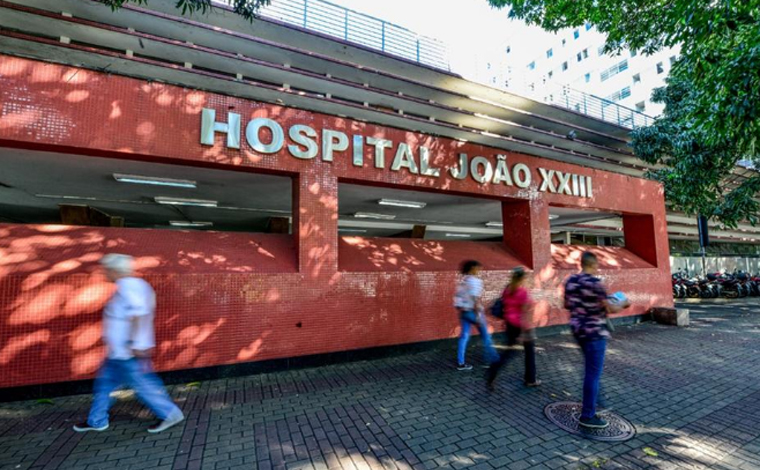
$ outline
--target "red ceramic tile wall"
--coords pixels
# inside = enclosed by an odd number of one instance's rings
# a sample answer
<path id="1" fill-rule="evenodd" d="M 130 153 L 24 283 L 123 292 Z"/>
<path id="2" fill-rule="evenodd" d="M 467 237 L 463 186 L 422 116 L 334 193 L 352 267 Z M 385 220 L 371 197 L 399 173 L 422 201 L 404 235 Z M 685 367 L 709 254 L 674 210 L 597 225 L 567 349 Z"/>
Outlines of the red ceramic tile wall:
<path id="1" fill-rule="evenodd" d="M 631 242 L 632 250 L 603 250 L 604 278 L 612 290 L 625 290 L 636 305 L 628 314 L 642 313 L 651 306 L 672 306 L 663 194 L 656 183 L 456 141 L 289 108 L 51 64 L 0 55 L 0 146 L 38 149 L 59 152 L 280 173 L 294 176 L 294 237 L 257 234 L 233 234 L 48 226 L 0 226 L 0 387 L 48 383 L 91 377 L 101 357 L 99 310 L 110 293 L 95 265 L 103 252 L 117 251 L 136 255 L 144 277 L 157 289 L 158 370 L 169 370 L 244 362 L 446 338 L 457 334 L 457 319 L 450 306 L 459 263 L 464 257 L 481 257 L 491 268 L 484 273 L 489 298 L 497 296 L 512 265 L 527 263 L 534 267 L 533 286 L 539 320 L 544 326 L 567 321 L 561 306 L 561 285 L 580 253 L 578 248 L 552 249 L 549 239 L 548 206 L 553 205 L 588 208 L 651 216 L 645 231 L 629 216 L 625 231 L 652 239 L 655 248 Z M 594 179 L 594 197 L 585 199 L 444 178 L 436 179 L 372 168 L 368 149 L 364 168 L 354 167 L 349 154 L 337 154 L 334 162 L 296 160 L 285 153 L 258 156 L 249 150 L 226 149 L 220 134 L 214 147 L 200 146 L 200 112 L 203 107 L 216 109 L 221 121 L 229 110 L 243 115 L 243 123 L 254 117 L 271 117 L 286 126 L 297 123 L 430 147 L 436 167 L 451 167 L 460 151 L 472 155 L 507 154 L 509 161 L 589 176 Z M 429 190 L 503 199 L 506 214 L 524 235 L 506 238 L 511 251 L 495 251 L 493 246 L 451 242 L 415 246 L 407 241 L 369 240 L 370 249 L 359 249 L 347 239 L 339 243 L 337 232 L 339 180 Z M 390 263 L 398 254 L 420 258 L 431 257 L 430 268 Z"/>

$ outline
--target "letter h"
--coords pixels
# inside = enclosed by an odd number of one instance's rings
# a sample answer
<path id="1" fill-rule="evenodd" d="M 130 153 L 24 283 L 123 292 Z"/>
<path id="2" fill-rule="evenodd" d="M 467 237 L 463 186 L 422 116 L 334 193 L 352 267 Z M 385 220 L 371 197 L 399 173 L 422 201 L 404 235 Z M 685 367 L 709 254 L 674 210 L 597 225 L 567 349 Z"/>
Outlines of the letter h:
<path id="1" fill-rule="evenodd" d="M 210 146 L 214 145 L 215 132 L 227 133 L 227 148 L 240 149 L 241 119 L 241 115 L 234 113 L 228 113 L 227 123 L 216 122 L 216 111 L 212 109 L 203 108 L 202 112 L 201 135 L 201 144 Z"/>

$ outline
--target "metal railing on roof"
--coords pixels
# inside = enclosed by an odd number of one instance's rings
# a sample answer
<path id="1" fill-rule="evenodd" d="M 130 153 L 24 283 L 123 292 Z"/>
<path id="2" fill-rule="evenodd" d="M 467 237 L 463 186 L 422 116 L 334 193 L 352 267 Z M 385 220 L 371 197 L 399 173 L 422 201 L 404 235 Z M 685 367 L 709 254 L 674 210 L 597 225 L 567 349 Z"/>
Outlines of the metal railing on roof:
<path id="1" fill-rule="evenodd" d="M 443 42 L 417 34 L 398 25 L 321 0 L 275 0 L 269 5 L 260 9 L 259 16 L 306 29 L 383 52 L 392 55 L 446 71 L 450 71 L 448 48 Z M 223 0 L 216 3 L 227 4 Z"/>
<path id="2" fill-rule="evenodd" d="M 271 4 L 260 9 L 259 16 L 299 27 L 360 45 L 425 65 L 447 71 L 451 71 L 447 44 L 438 40 L 420 35 L 412 31 L 381 19 L 368 15 L 322 0 L 274 0 Z M 563 86 L 557 88 L 553 92 L 545 86 L 535 90 L 508 90 L 538 100 L 627 128 L 632 128 L 650 125 L 655 118 L 605 99 Z M 227 0 L 212 0 L 214 4 L 229 5 Z"/>
<path id="3" fill-rule="evenodd" d="M 544 97 L 543 102 L 561 107 L 623 127 L 631 129 L 638 127 L 651 125 L 654 118 L 643 113 L 621 105 L 613 101 L 602 98 L 573 89 L 567 86 L 557 87 L 554 92 L 548 92 Z"/>

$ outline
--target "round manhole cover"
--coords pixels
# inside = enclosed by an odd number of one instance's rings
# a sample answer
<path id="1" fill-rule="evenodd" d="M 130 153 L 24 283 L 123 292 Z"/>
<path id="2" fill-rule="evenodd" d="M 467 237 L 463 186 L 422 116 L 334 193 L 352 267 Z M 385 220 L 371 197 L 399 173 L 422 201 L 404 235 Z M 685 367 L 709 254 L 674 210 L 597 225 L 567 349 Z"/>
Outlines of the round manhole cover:
<path id="1" fill-rule="evenodd" d="M 545 407 L 544 412 L 548 419 L 566 431 L 594 440 L 612 442 L 619 442 L 626 441 L 633 438 L 636 434 L 636 430 L 632 423 L 620 416 L 614 413 L 606 411 L 601 411 L 597 414 L 609 423 L 609 427 L 602 429 L 590 429 L 584 428 L 579 425 L 579 420 L 582 404 L 574 402 L 556 402 L 550 404 Z"/>

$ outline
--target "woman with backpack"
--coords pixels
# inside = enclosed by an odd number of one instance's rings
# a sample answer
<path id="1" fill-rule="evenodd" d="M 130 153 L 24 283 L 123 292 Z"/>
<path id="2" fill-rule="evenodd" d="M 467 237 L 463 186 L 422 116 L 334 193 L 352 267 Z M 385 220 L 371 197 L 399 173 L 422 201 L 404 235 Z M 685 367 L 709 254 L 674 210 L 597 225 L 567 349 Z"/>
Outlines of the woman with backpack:
<path id="1" fill-rule="evenodd" d="M 489 367 L 487 374 L 487 386 L 490 390 L 494 390 L 494 382 L 500 369 L 511 357 L 515 351 L 511 348 L 521 340 L 525 353 L 525 369 L 524 382 L 527 387 L 536 387 L 542 383 L 536 379 L 535 350 L 535 335 L 532 325 L 532 302 L 527 290 L 523 286 L 526 279 L 526 271 L 521 266 L 512 270 L 510 282 L 502 293 L 503 317 L 506 323 L 507 344 L 508 348 L 502 353 L 499 359 Z"/>

